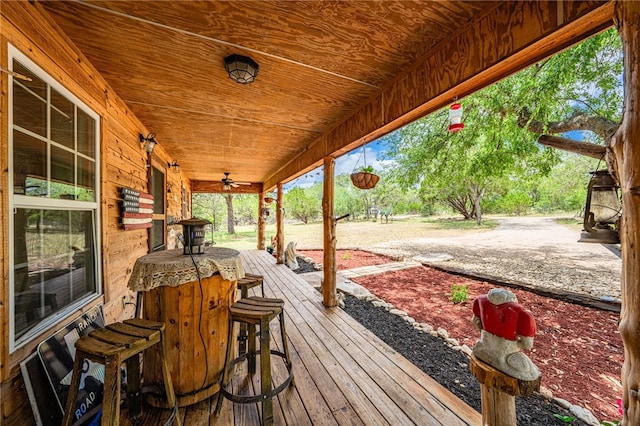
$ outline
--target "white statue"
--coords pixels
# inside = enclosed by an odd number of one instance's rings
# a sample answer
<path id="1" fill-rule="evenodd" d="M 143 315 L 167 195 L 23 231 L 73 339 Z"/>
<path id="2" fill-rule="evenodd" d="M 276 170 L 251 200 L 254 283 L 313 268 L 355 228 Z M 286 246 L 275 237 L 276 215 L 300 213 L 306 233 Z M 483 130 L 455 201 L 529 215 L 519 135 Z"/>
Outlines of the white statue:
<path id="1" fill-rule="evenodd" d="M 524 349 L 530 350 L 533 346 L 533 337 L 536 331 L 535 321 L 531 313 L 518 304 L 516 296 L 508 290 L 496 288 L 489 291 L 488 295 L 475 298 L 473 305 L 473 316 L 472 321 L 481 332 L 481 338 L 473 349 L 473 353 L 476 357 L 500 371 L 515 378 L 528 381 L 535 380 L 540 376 L 540 372 L 527 355 L 519 350 Z"/>
<path id="2" fill-rule="evenodd" d="M 291 241 L 287 246 L 285 253 L 285 263 L 290 269 L 295 270 L 299 269 L 299 265 L 297 261 L 296 248 L 297 243 Z"/>

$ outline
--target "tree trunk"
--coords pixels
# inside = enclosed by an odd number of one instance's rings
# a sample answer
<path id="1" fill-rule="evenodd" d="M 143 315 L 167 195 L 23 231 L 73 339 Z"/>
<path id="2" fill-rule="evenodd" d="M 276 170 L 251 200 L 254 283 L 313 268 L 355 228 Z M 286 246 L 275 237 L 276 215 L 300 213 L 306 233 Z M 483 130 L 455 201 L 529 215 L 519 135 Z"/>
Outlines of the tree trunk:
<path id="1" fill-rule="evenodd" d="M 265 219 L 262 211 L 266 208 L 264 199 L 266 194 L 263 192 L 259 194 L 258 214 L 257 223 L 257 250 L 265 250 Z"/>
<path id="2" fill-rule="evenodd" d="M 327 307 L 332 307 L 338 304 L 337 298 L 336 281 L 337 272 L 336 253 L 336 221 L 334 215 L 334 185 L 335 159 L 329 156 L 324 158 L 324 172 L 323 195 L 322 206 L 323 204 L 324 252 L 324 278 L 322 284 L 323 304 Z"/>
<path id="3" fill-rule="evenodd" d="M 475 214 L 476 220 L 476 224 L 479 226 L 482 222 L 482 212 L 480 203 L 483 196 L 484 190 L 479 189 L 478 184 L 473 184 L 471 188 L 471 195 L 473 199 L 473 203 Z"/>
<path id="4" fill-rule="evenodd" d="M 228 234 L 235 234 L 234 221 L 233 195 L 231 194 L 227 194 L 226 193 L 225 198 L 227 205 L 227 229 Z"/>
<path id="5" fill-rule="evenodd" d="M 284 264 L 285 241 L 284 232 L 284 209 L 283 204 L 284 200 L 283 189 L 283 184 L 278 182 L 277 187 L 276 214 L 276 248 L 277 257 L 276 264 Z"/>
<path id="6" fill-rule="evenodd" d="M 621 221 L 621 240 L 622 262 L 621 290 L 622 302 L 619 328 L 624 345 L 625 360 L 622 369 L 623 400 L 624 414 L 622 425 L 640 425 L 640 401 L 638 397 L 640 386 L 640 262 L 637 251 L 640 246 L 640 151 L 640 119 L 638 107 L 640 102 L 640 2 L 632 1 L 618 1 L 615 5 L 615 23 L 622 38 L 624 59 L 624 112 L 622 121 L 620 126 L 609 142 L 613 155 L 612 164 L 621 186 L 623 209 Z"/>

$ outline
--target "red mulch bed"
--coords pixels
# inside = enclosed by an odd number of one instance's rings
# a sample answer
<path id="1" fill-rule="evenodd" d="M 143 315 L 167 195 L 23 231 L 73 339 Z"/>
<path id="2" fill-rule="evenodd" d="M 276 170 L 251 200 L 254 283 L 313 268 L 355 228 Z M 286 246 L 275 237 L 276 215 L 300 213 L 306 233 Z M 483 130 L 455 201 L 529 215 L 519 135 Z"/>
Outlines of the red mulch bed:
<path id="1" fill-rule="evenodd" d="M 378 265 L 393 262 L 396 260 L 385 256 L 374 254 L 370 252 L 361 250 L 350 250 L 342 249 L 337 251 L 337 270 L 344 270 L 358 267 Z M 306 256 L 319 263 L 323 263 L 323 250 L 296 250 L 297 254 Z"/>
<path id="2" fill-rule="evenodd" d="M 554 395 L 589 409 L 601 420 L 613 420 L 621 418 L 615 401 L 621 396 L 620 371 L 623 361 L 623 345 L 617 329 L 619 314 L 584 307 L 540 296 L 524 291 L 511 289 L 521 304 L 532 312 L 536 320 L 538 330 L 533 350 L 528 353 L 542 373 L 542 385 L 550 389 Z M 423 267 L 409 269 L 358 278 L 354 280 L 382 299 L 405 311 L 417 321 L 446 329 L 451 337 L 472 348 L 480 335 L 471 322 L 471 303 L 476 297 L 487 293 L 494 285 Z M 337 250 L 338 270 L 368 265 L 387 263 L 394 260 L 363 251 Z M 448 299 L 453 284 L 469 286 L 469 301 L 455 305 Z M 299 251 L 322 262 L 322 251 L 306 251 Z"/>

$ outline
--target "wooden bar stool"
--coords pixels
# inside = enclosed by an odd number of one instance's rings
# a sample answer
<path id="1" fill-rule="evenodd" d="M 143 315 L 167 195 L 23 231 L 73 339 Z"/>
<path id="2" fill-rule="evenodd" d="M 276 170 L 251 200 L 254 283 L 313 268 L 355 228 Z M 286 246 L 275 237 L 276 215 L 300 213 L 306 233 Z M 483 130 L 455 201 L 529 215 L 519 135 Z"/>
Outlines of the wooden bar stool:
<path id="1" fill-rule="evenodd" d="M 141 413 L 140 382 L 140 367 L 139 354 L 159 343 L 165 389 L 168 405 L 173 408 L 169 421 L 175 420 L 177 424 L 181 426 L 181 421 L 177 412 L 176 399 L 168 365 L 165 355 L 164 323 L 156 322 L 136 318 L 109 325 L 105 328 L 92 331 L 89 335 L 83 336 L 75 342 L 75 357 L 72 378 L 66 404 L 63 425 L 67 426 L 71 425 L 74 415 L 73 411 L 78 392 L 84 359 L 100 363 L 105 366 L 103 399 L 102 406 L 102 425 L 118 425 L 120 418 L 120 394 L 121 390 L 120 369 L 121 362 L 127 362 L 127 384 L 129 408 L 129 417 L 138 417 Z"/>
<path id="2" fill-rule="evenodd" d="M 231 401 L 239 403 L 262 403 L 262 425 L 269 425 L 273 424 L 273 414 L 272 397 L 282 391 L 293 382 L 293 372 L 289 354 L 284 319 L 284 300 L 278 299 L 251 296 L 240 300 L 230 307 L 229 328 L 229 334 L 231 334 L 234 322 L 247 325 L 249 330 L 248 352 L 230 361 L 232 354 L 231 338 L 229 339 L 226 353 L 225 366 L 222 376 L 220 390 L 216 407 L 215 414 L 219 414 L 221 408 L 223 396 Z M 260 354 L 260 369 L 261 393 L 254 396 L 235 395 L 225 389 L 230 373 L 235 365 L 245 359 L 248 360 L 248 374 L 254 374 L 256 370 L 256 354 Z M 271 354 L 276 355 L 284 359 L 289 374 L 286 380 L 276 387 L 272 387 L 271 364 Z M 269 322 L 277 317 L 279 318 L 283 352 L 270 349 L 270 343 Z M 260 327 L 259 335 L 260 339 L 260 349 L 256 351 L 256 326 Z"/>
<path id="3" fill-rule="evenodd" d="M 238 279 L 237 286 L 240 291 L 241 298 L 248 298 L 248 290 L 259 285 L 261 288 L 261 294 L 264 298 L 264 287 L 263 285 L 264 281 L 263 276 L 254 274 L 246 273 L 244 278 Z M 247 345 L 247 326 L 245 323 L 241 323 L 238 338 L 239 344 L 238 346 L 240 355 L 246 353 Z"/>
<path id="4" fill-rule="evenodd" d="M 241 294 L 241 298 L 244 298 L 248 297 L 248 290 L 259 285 L 261 288 L 261 296 L 265 297 L 264 296 L 264 281 L 263 276 L 255 274 L 246 273 L 244 278 L 238 279 L 237 284 L 239 290 Z"/>

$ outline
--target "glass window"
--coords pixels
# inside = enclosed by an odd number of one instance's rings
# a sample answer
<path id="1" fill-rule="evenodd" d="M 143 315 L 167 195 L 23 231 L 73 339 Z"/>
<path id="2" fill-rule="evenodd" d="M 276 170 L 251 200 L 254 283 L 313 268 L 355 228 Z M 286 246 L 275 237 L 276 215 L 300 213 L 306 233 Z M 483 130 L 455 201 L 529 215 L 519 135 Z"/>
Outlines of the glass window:
<path id="1" fill-rule="evenodd" d="M 96 297 L 100 293 L 99 206 L 99 182 L 98 169 L 99 125 L 98 116 L 22 54 L 10 46 L 11 63 L 14 70 L 32 78 L 31 83 L 13 77 L 10 87 L 11 111 L 10 135 L 11 181 L 14 191 L 9 203 L 13 213 L 11 218 L 10 271 L 11 288 L 10 325 L 11 334 L 10 349 L 14 350 L 35 335 Z"/>

